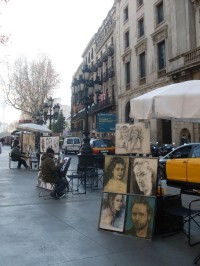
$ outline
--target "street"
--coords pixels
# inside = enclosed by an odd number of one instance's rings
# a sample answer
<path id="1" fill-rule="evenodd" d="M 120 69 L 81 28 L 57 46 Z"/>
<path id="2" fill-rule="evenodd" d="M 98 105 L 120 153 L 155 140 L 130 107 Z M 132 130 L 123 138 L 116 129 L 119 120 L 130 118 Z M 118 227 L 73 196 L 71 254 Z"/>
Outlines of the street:
<path id="1" fill-rule="evenodd" d="M 68 193 L 66 197 L 59 200 L 48 198 L 40 198 L 38 195 L 38 188 L 36 187 L 37 175 L 37 171 L 21 169 L 8 169 L 8 154 L 11 147 L 3 146 L 3 152 L 0 156 L 0 210 L 0 265 L 7 266 L 57 266 L 103 266 L 131 266 L 135 265 L 140 266 L 172 266 L 178 265 L 187 266 L 192 265 L 193 260 L 199 253 L 199 245 L 193 247 L 189 247 L 186 236 L 181 232 L 173 236 L 166 238 L 162 238 L 159 234 L 151 241 L 136 238 L 98 229 L 99 215 L 101 200 L 101 190 L 91 190 L 89 187 L 86 194 L 76 194 Z M 77 155 L 68 155 L 73 158 L 70 167 L 74 169 L 77 164 Z M 170 191 L 174 189 L 168 188 Z"/>

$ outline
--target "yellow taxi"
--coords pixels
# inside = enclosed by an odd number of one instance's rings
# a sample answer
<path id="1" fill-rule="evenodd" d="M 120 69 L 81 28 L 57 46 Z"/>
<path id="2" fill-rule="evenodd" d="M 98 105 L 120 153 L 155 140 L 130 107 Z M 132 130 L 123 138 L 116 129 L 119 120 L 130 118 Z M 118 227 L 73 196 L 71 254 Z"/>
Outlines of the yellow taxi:
<path id="1" fill-rule="evenodd" d="M 166 179 L 168 184 L 181 186 L 186 185 L 195 188 L 200 189 L 200 143 L 189 143 L 191 144 L 186 144 L 179 147 L 174 150 L 163 157 L 159 160 L 159 165 L 158 174 L 160 178 L 165 179 Z"/>
<path id="2" fill-rule="evenodd" d="M 106 155 L 107 154 L 111 155 L 115 154 L 115 146 L 112 140 L 110 139 L 91 139 L 90 144 L 92 148 L 93 152 L 93 154 L 97 155 L 98 154 Z"/>

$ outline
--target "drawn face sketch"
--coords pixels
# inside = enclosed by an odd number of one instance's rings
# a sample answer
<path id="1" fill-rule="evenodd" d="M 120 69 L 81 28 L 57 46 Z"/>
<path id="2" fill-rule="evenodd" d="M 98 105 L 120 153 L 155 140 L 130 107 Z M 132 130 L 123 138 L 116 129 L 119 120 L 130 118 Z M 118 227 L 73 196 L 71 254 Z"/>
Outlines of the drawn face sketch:
<path id="1" fill-rule="evenodd" d="M 144 162 L 137 163 L 139 162 L 134 163 L 133 171 L 135 175 L 136 179 L 137 182 L 140 190 L 141 191 L 145 194 L 143 195 L 151 195 L 152 193 L 152 182 L 153 174 L 152 170 L 147 161 L 144 161 Z"/>
<path id="2" fill-rule="evenodd" d="M 127 126 L 122 126 L 120 129 L 120 133 L 121 139 L 126 140 L 128 140 L 129 136 L 129 130 Z"/>
<path id="3" fill-rule="evenodd" d="M 130 131 L 130 138 L 133 142 L 134 141 L 138 138 L 139 132 L 138 133 L 139 129 L 135 126 L 133 126 Z"/>
<path id="4" fill-rule="evenodd" d="M 114 209 L 114 212 L 119 212 L 121 210 L 123 203 L 123 196 L 121 194 L 117 194 L 113 200 L 113 203 L 112 206 L 113 204 L 112 208 Z"/>
<path id="5" fill-rule="evenodd" d="M 117 163 L 114 168 L 112 172 L 113 176 L 114 179 L 119 180 L 123 179 L 124 175 L 125 168 L 124 168 L 123 164 L 119 163 Z"/>
<path id="6" fill-rule="evenodd" d="M 141 231 L 149 226 L 148 225 L 148 224 L 151 218 L 151 214 L 150 216 L 147 211 L 147 206 L 143 204 L 137 203 L 135 203 L 132 208 L 132 219 L 134 226 L 136 230 L 137 233 L 137 231 Z M 147 235 L 143 235 L 144 238 Z"/>

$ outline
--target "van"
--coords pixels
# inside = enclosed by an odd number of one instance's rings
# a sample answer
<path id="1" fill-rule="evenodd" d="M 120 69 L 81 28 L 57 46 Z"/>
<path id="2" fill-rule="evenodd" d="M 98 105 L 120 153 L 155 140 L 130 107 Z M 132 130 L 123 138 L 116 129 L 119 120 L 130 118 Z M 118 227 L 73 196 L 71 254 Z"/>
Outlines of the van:
<path id="1" fill-rule="evenodd" d="M 63 148 L 64 153 L 67 154 L 72 152 L 77 153 L 79 153 L 81 146 L 81 142 L 80 138 L 76 137 L 68 137 L 64 139 Z"/>

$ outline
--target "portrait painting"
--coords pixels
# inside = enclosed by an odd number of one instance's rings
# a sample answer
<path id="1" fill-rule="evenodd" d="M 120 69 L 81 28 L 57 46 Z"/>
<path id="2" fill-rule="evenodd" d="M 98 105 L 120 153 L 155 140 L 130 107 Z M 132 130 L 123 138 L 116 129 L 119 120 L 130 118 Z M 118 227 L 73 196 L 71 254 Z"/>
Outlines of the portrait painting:
<path id="1" fill-rule="evenodd" d="M 155 215 L 156 205 L 156 197 L 148 196 L 150 197 L 139 195 L 128 195 L 127 202 L 126 222 L 125 225 L 125 234 L 144 239 L 152 239 L 154 234 Z"/>
<path id="2" fill-rule="evenodd" d="M 127 195 L 122 194 L 118 193 L 102 193 L 102 197 L 100 213 L 99 222 L 99 228 L 118 232 L 123 232 L 124 230 L 125 216 Z"/>
<path id="3" fill-rule="evenodd" d="M 150 146 L 150 124 L 148 123 L 138 122 L 140 123 L 130 124 L 117 124 L 116 127 L 116 134 L 115 153 L 118 154 L 149 154 L 151 153 Z"/>
<path id="4" fill-rule="evenodd" d="M 40 152 L 46 152 L 47 147 L 48 148 L 52 148 L 53 149 L 55 153 L 59 153 L 59 137 L 41 137 L 40 140 Z"/>
<path id="5" fill-rule="evenodd" d="M 23 133 L 22 136 L 22 152 L 28 153 L 29 143 L 29 133 Z"/>
<path id="6" fill-rule="evenodd" d="M 133 194 L 139 194 L 147 196 L 156 196 L 157 194 L 157 176 L 158 162 L 158 158 L 154 158 L 146 157 L 147 158 L 141 157 L 132 157 L 134 158 L 130 158 L 130 193 Z"/>
<path id="7" fill-rule="evenodd" d="M 117 156 L 112 156 L 106 155 L 108 156 L 105 156 L 104 175 L 103 186 L 103 191 L 106 192 L 126 193 L 127 191 L 128 176 L 129 168 L 129 157 Z"/>
<path id="8" fill-rule="evenodd" d="M 35 149 L 35 134 L 33 133 L 23 133 L 22 138 L 22 152 L 24 152 L 30 155 Z"/>

